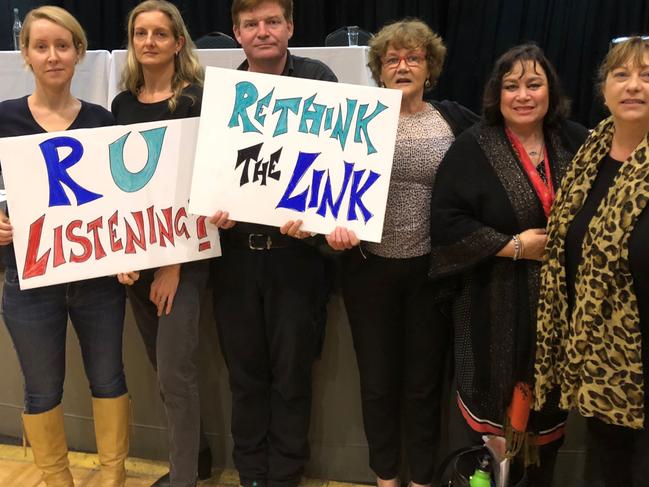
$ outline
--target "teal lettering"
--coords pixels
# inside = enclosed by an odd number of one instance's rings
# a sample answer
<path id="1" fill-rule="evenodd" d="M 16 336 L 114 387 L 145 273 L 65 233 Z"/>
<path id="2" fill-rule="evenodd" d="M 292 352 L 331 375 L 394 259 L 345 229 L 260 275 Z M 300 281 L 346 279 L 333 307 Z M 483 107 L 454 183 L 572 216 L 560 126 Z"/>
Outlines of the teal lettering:
<path id="1" fill-rule="evenodd" d="M 129 132 L 109 145 L 109 150 L 110 168 L 113 179 L 116 185 L 125 192 L 135 192 L 140 190 L 150 181 L 156 170 L 159 160 L 166 130 L 166 127 L 161 127 L 140 132 L 146 143 L 147 147 L 147 161 L 144 167 L 138 172 L 131 172 L 125 166 L 123 154 L 125 143 L 131 132 Z"/>
<path id="2" fill-rule="evenodd" d="M 247 111 L 250 107 L 256 103 L 258 96 L 258 91 L 254 84 L 246 81 L 237 83 L 236 87 L 234 107 L 227 127 L 231 128 L 239 126 L 239 120 L 241 121 L 244 133 L 251 132 L 262 133 L 253 124 L 250 120 Z"/>

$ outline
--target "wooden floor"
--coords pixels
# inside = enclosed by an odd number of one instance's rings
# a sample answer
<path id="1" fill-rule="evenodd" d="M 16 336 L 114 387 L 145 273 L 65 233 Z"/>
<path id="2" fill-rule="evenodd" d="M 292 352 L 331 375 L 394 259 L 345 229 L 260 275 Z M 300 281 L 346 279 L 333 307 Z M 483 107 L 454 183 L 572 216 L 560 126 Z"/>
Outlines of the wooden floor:
<path id="1" fill-rule="evenodd" d="M 0 445 L 0 487 L 46 487 L 40 480 L 40 472 L 33 463 L 30 448 L 26 449 L 26 457 L 22 447 L 6 445 Z M 168 470 L 167 463 L 128 458 L 126 467 L 128 475 L 125 487 L 148 487 Z M 100 487 L 97 455 L 71 452 L 69 456 L 76 487 Z M 198 487 L 231 487 L 238 486 L 238 476 L 236 472 L 231 470 L 215 471 L 211 479 L 199 482 Z M 299 487 L 362 487 L 352 484 L 346 484 L 338 482 L 304 479 Z"/>

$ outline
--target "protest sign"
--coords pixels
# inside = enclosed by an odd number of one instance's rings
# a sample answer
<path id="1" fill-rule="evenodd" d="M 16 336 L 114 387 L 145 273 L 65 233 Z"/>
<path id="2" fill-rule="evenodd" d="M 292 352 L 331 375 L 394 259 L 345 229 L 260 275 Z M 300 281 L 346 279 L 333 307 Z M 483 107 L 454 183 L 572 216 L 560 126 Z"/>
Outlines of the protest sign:
<path id="1" fill-rule="evenodd" d="M 198 122 L 198 118 L 56 132 L 0 139 L 0 158 L 4 177 L 21 289 L 25 289 L 212 257 L 221 254 L 217 230 L 202 217 L 189 214 L 187 207 Z"/>
<path id="2" fill-rule="evenodd" d="M 401 96 L 401 91 L 207 67 L 207 71 L 190 199 L 190 211 L 209 216 L 217 210 L 229 211 L 230 219 L 279 226 L 289 220 L 303 219 L 303 230 L 327 234 L 338 225 L 354 230 L 361 239 L 380 242 L 392 163 Z"/>

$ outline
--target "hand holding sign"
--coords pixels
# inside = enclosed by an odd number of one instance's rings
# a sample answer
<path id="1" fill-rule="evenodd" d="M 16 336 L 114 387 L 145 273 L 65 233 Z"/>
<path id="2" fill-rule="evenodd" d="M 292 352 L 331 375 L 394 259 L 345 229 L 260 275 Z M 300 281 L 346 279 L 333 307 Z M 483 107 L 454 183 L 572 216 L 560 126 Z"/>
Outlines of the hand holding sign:
<path id="1" fill-rule="evenodd" d="M 326 237 L 327 242 L 332 249 L 340 251 L 350 249 L 360 244 L 360 241 L 352 230 L 348 230 L 347 228 L 338 226 L 328 235 Z"/>
<path id="2" fill-rule="evenodd" d="M 10 245 L 13 241 L 13 228 L 11 224 L 9 219 L 4 212 L 0 211 L 0 245 Z"/>
<path id="3" fill-rule="evenodd" d="M 221 229 L 228 229 L 233 227 L 236 223 L 236 221 L 230 220 L 228 212 L 221 211 L 217 211 L 212 217 L 210 217 L 208 221 L 212 224 Z"/>

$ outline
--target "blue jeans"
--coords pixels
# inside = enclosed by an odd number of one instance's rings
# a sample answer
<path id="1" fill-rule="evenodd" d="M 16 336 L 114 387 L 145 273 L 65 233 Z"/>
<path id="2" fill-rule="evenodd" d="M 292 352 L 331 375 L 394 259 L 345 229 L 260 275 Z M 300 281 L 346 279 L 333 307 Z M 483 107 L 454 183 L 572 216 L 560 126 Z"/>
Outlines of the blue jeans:
<path id="1" fill-rule="evenodd" d="M 65 374 L 66 329 L 69 316 L 79 340 L 85 370 L 93 397 L 100 398 L 119 397 L 127 392 L 122 360 L 122 337 L 125 308 L 125 291 L 115 277 L 105 277 L 20 291 L 16 268 L 9 267 L 5 270 L 4 289 L 2 300 L 3 317 L 17 353 L 25 381 L 25 411 L 29 414 L 36 414 L 48 411 L 58 405 L 62 399 Z"/>

